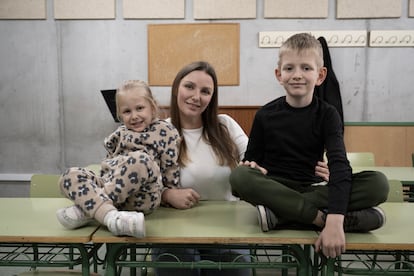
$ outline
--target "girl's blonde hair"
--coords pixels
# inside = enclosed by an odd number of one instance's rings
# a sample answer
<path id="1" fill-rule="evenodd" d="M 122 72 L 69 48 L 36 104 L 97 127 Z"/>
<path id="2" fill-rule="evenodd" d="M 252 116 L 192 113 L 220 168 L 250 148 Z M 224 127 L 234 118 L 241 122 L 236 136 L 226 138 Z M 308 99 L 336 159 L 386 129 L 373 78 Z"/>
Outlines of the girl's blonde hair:
<path id="1" fill-rule="evenodd" d="M 119 98 L 122 93 L 135 91 L 139 93 L 140 92 L 144 92 L 141 96 L 145 98 L 150 104 L 152 108 L 153 112 L 153 119 L 157 118 L 158 116 L 159 109 L 156 101 L 153 96 L 152 92 L 149 86 L 145 81 L 139 80 L 127 80 L 117 89 L 115 97 L 116 105 L 116 111 L 117 117 L 120 122 L 122 122 L 121 115 L 120 117 L 119 102 Z"/>

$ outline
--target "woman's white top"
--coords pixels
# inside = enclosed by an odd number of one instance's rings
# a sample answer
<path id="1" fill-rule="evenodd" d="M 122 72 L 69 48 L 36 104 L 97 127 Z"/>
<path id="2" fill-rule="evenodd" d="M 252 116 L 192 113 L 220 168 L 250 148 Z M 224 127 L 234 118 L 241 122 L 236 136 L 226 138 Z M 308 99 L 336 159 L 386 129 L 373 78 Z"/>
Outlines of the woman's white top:
<path id="1" fill-rule="evenodd" d="M 231 172 L 231 168 L 227 166 L 220 166 L 216 157 L 210 145 L 205 142 L 202 138 L 202 128 L 197 129 L 182 129 L 182 133 L 186 143 L 189 160 L 188 164 L 180 169 L 181 186 L 184 188 L 191 188 L 200 194 L 202 200 L 238 200 L 232 195 L 229 180 L 229 176 Z M 240 159 L 242 159 L 247 148 L 248 138 L 241 127 L 234 119 L 229 116 L 224 114 L 218 115 L 219 121 L 225 125 L 228 129 L 231 137 L 235 143 L 238 149 L 240 155 Z"/>

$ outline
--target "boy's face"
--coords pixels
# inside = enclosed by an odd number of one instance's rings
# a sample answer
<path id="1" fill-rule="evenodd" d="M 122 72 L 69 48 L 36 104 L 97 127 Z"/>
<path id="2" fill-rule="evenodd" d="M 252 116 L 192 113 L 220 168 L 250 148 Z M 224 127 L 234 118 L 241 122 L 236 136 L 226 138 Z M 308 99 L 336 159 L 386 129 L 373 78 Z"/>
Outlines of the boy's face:
<path id="1" fill-rule="evenodd" d="M 313 96 L 314 88 L 322 83 L 326 76 L 326 68 L 318 66 L 317 61 L 317 55 L 315 51 L 311 50 L 306 50 L 299 52 L 295 49 L 290 51 L 286 51 L 281 58 L 279 67 L 275 71 L 276 78 L 285 89 L 287 93 L 286 97 L 288 103 L 294 106 L 304 106 L 310 104 Z"/>
<path id="2" fill-rule="evenodd" d="M 119 107 L 120 117 L 122 121 L 129 130 L 138 131 L 136 132 L 142 131 L 152 122 L 154 114 L 153 113 L 153 109 L 151 105 L 148 101 L 143 95 L 145 92 L 130 90 L 132 91 L 125 91 L 120 94 L 118 100 Z"/>

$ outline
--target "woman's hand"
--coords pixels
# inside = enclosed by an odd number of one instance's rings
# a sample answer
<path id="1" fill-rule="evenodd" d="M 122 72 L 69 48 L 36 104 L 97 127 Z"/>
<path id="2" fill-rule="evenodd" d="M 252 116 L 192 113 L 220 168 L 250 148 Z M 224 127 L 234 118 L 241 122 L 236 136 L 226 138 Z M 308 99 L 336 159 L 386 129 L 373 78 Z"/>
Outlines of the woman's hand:
<path id="1" fill-rule="evenodd" d="M 329 176 L 330 174 L 327 162 L 319 161 L 315 167 L 315 175 L 321 177 L 326 181 L 329 182 Z"/>
<path id="2" fill-rule="evenodd" d="M 199 202 L 200 196 L 197 192 L 190 188 L 178 189 L 180 188 L 174 188 L 170 189 L 166 189 L 163 193 L 162 196 L 162 201 L 169 204 L 173 207 L 179 209 L 187 209 L 191 208 Z"/>
<path id="3" fill-rule="evenodd" d="M 248 160 L 239 162 L 239 165 L 249 166 L 249 167 L 260 170 L 265 176 L 267 174 L 267 170 L 264 168 L 260 166 L 254 161 L 246 161 Z"/>

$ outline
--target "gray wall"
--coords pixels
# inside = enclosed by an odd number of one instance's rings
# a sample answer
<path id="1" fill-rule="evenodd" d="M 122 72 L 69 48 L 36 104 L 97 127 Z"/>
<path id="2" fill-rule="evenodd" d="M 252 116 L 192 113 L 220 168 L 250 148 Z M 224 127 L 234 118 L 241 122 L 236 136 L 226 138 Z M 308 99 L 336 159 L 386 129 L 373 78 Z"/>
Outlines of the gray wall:
<path id="1" fill-rule="evenodd" d="M 125 79 L 147 79 L 147 23 L 171 23 L 208 22 L 192 20 L 192 1 L 186 1 L 186 20 L 124 20 L 121 15 L 119 1 L 117 1 L 117 20 L 55 20 L 49 16 L 47 20 L 0 20 L 0 173 L 59 173 L 69 166 L 84 166 L 90 163 L 97 163 L 104 157 L 103 138 L 116 127 L 100 93 L 100 89 L 115 88 Z M 414 48 L 331 48 L 331 54 L 335 72 L 340 81 L 346 121 L 368 122 L 387 121 L 391 122 L 414 121 Z M 329 7 L 329 17 L 325 19 L 296 20 L 290 19 L 263 19 L 263 1 L 257 1 L 257 19 L 213 21 L 209 22 L 240 22 L 240 86 L 220 87 L 220 105 L 261 105 L 278 96 L 283 95 L 283 91 L 274 78 L 273 72 L 276 62 L 277 48 L 258 48 L 258 31 L 293 30 L 367 30 L 414 29 L 414 18 L 407 18 L 407 1 L 404 0 L 402 18 L 392 19 L 336 20 L 334 0 Z M 170 96 L 168 87 L 152 87 L 160 105 L 168 105 Z M 51 14 L 52 2 L 48 1 L 48 14 Z"/>

